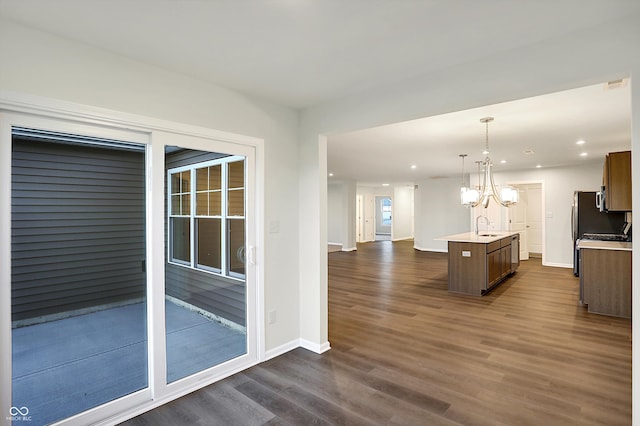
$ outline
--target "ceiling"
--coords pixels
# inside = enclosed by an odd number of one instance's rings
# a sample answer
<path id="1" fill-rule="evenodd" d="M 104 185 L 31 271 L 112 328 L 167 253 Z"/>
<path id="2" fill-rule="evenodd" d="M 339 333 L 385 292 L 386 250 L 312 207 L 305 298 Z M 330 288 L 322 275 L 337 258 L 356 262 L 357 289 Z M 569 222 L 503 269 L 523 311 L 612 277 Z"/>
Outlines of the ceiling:
<path id="1" fill-rule="evenodd" d="M 559 0 L 555 1 L 453 0 L 390 1 L 384 0 L 256 0 L 248 2 L 235 0 L 0 0 L 0 17 L 56 35 L 300 110 L 382 86 L 390 86 L 439 70 L 596 26 L 601 23 L 640 14 L 640 0 Z M 509 163 L 496 165 L 496 169 L 550 167 L 584 160 L 574 140 L 584 137 L 588 160 L 603 155 L 606 151 L 629 148 L 629 88 L 605 91 L 599 86 L 340 135 L 329 137 L 329 167 L 337 179 L 356 179 L 365 183 L 400 182 L 452 174 L 461 170 L 460 154 L 467 153 L 467 171 L 475 166 L 472 162 L 481 158 L 485 129 L 478 119 L 488 115 L 496 117 L 488 130 L 493 160 L 507 159 Z M 523 155 L 524 149 L 533 149 L 534 155 Z"/>
<path id="2" fill-rule="evenodd" d="M 296 108 L 302 108 L 337 99 L 353 93 L 410 79 L 430 72 L 591 27 L 600 23 L 640 13 L 640 3 L 636 0 L 546 0 L 542 1 L 468 0 L 256 0 L 250 1 L 222 0 L 0 0 L 0 16 L 44 31 L 243 92 Z"/>
<path id="3" fill-rule="evenodd" d="M 477 173 L 476 162 L 485 158 L 486 125 L 479 121 L 484 117 L 493 117 L 494 121 L 489 123 L 489 146 L 495 172 L 506 171 L 566 166 L 592 161 L 602 162 L 607 152 L 631 149 L 631 107 L 629 82 L 625 80 L 622 87 L 610 88 L 609 84 L 601 84 L 530 98 L 353 132 L 328 136 L 328 170 L 332 175 L 329 181 L 356 180 L 362 185 L 404 184 L 423 179 L 456 176 L 462 176 L 462 159 L 458 156 L 465 153 L 465 172 Z M 580 140 L 585 141 L 581 146 L 575 143 Z"/>

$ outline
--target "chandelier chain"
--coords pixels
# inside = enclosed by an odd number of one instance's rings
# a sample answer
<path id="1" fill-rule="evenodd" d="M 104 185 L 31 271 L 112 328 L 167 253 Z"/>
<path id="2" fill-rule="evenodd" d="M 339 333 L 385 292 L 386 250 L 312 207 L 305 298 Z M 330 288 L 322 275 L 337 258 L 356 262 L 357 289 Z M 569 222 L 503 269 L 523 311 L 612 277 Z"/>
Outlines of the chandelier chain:
<path id="1" fill-rule="evenodd" d="M 487 156 L 489 152 L 489 143 L 488 134 L 489 120 L 487 120 L 485 124 L 486 124 L 485 142 L 485 151 L 487 152 Z"/>

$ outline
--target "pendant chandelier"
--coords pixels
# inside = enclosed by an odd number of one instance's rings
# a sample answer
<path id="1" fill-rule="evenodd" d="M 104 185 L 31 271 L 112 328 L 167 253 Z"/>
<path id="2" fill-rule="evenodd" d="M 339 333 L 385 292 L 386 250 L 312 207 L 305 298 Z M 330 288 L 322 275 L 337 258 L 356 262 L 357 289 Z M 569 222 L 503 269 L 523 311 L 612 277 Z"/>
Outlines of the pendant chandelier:
<path id="1" fill-rule="evenodd" d="M 509 186 L 502 187 L 499 193 L 494 182 L 492 167 L 493 165 L 489 155 L 488 124 L 495 119 L 492 117 L 484 117 L 479 120 L 486 125 L 485 148 L 483 152 L 486 158 L 482 161 L 478 161 L 478 169 L 479 181 L 482 172 L 482 184 L 479 184 L 477 189 L 465 186 L 464 177 L 464 159 L 467 155 L 461 154 L 463 166 L 463 173 L 462 184 L 460 193 L 461 199 L 461 203 L 466 206 L 474 207 L 481 205 L 486 209 L 491 198 L 504 207 L 508 207 L 518 201 L 518 190 Z"/>

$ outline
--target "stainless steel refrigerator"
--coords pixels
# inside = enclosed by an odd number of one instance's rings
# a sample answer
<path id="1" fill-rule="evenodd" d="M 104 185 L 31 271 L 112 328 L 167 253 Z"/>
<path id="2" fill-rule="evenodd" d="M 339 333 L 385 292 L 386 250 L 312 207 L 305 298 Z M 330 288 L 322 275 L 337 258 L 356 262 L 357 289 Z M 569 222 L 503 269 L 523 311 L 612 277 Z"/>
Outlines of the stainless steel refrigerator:
<path id="1" fill-rule="evenodd" d="M 574 275 L 579 276 L 579 252 L 577 248 L 578 240 L 584 238 L 602 240 L 612 239 L 617 240 L 626 240 L 626 236 L 625 229 L 627 229 L 625 221 L 625 212 L 600 212 L 596 204 L 596 192 L 575 191 L 572 209 L 572 235 L 574 247 Z"/>

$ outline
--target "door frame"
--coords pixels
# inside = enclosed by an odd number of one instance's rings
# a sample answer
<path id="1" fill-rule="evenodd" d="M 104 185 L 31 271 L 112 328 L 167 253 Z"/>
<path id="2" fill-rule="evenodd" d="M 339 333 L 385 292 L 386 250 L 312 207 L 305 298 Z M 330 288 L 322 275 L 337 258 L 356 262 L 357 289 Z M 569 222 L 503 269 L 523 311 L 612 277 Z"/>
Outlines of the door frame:
<path id="1" fill-rule="evenodd" d="M 544 181 L 540 180 L 527 180 L 523 181 L 510 181 L 506 184 L 517 188 L 518 186 L 531 185 L 540 185 L 541 192 L 540 199 L 541 197 L 540 208 L 540 215 L 542 223 L 541 225 L 542 253 L 542 265 L 546 264 L 546 223 L 545 190 L 545 186 Z M 506 223 L 510 225 L 510 210 L 506 208 Z"/>
<path id="2" fill-rule="evenodd" d="M 388 235 L 392 238 L 393 234 L 393 223 L 394 201 L 392 195 L 374 195 L 374 239 L 377 239 L 378 231 L 378 226 L 386 226 L 382 224 L 382 208 L 384 199 L 389 199 L 391 202 L 392 223 L 389 227 L 389 231 Z M 386 235 L 388 234 L 381 233 L 381 235 Z"/>
<path id="3" fill-rule="evenodd" d="M 62 420 L 57 424 L 111 424 L 121 422 L 257 364 L 265 359 L 264 288 L 264 242 L 264 140 L 257 138 L 164 120 L 23 94 L 0 92 L 0 235 L 6 236 L 0 240 L 0 347 L 3 352 L 0 360 L 0 424 L 4 421 L 11 408 L 12 373 L 11 362 L 11 237 L 11 210 L 12 126 L 28 127 L 144 143 L 147 147 L 145 170 L 146 188 L 147 297 L 148 371 L 148 387 L 142 390 Z M 245 155 L 247 164 L 247 235 L 248 259 L 246 275 L 247 354 L 170 384 L 166 384 L 166 360 L 164 304 L 164 243 L 166 236 L 164 220 L 164 207 L 165 175 L 164 164 L 165 146 L 177 144 L 188 148 Z M 251 213 L 254 220 L 248 221 Z"/>
<path id="4" fill-rule="evenodd" d="M 356 194 L 356 215 L 357 219 L 356 228 L 356 243 L 364 242 L 364 198 L 362 194 Z"/>

